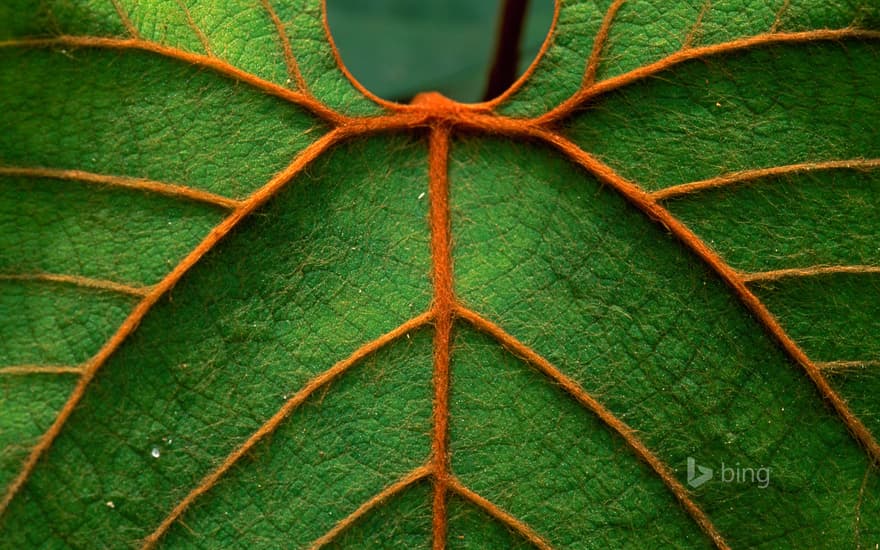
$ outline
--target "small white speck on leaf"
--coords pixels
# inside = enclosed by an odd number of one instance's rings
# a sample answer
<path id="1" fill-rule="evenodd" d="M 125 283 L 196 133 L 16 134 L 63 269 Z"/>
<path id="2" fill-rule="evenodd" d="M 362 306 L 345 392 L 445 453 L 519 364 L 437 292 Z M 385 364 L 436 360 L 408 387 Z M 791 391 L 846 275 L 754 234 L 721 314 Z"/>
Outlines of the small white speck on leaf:
<path id="1" fill-rule="evenodd" d="M 108 508 L 113 509 L 115 509 L 115 505 L 113 501 L 107 501 L 105 504 Z"/>
<path id="2" fill-rule="evenodd" d="M 418 199 L 416 200 L 420 200 L 424 198 L 426 194 L 427 193 L 423 192 L 418 196 Z"/>
<path id="3" fill-rule="evenodd" d="M 157 447 L 153 447 L 150 453 L 152 457 L 157 459 L 161 456 L 161 452 L 159 448 Z"/>

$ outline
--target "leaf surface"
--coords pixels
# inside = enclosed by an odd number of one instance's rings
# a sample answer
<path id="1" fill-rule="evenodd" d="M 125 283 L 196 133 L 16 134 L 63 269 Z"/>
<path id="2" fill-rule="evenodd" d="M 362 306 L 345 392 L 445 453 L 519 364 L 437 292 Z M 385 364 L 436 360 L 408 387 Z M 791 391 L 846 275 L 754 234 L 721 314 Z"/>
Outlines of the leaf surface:
<path id="1" fill-rule="evenodd" d="M 869 547 L 880 543 L 880 496 L 877 393 L 880 389 L 880 228 L 876 216 L 880 195 L 880 13 L 871 1 L 560 2 L 540 60 L 500 99 L 467 106 L 428 93 L 403 106 L 377 98 L 348 76 L 328 35 L 321 1 L 17 1 L 0 7 L 0 103 L 0 314 L 0 546 L 12 548 L 165 547 L 663 547 Z"/>

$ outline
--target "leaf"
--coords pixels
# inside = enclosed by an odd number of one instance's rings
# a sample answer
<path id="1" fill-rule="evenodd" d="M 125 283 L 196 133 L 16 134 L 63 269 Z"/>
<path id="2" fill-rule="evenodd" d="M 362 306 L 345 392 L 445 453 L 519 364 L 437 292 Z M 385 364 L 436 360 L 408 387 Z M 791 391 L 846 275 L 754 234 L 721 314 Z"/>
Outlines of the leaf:
<path id="1" fill-rule="evenodd" d="M 428 93 L 403 106 L 376 98 L 346 74 L 325 31 L 323 6 L 318 0 L 86 2 L 14 0 L 0 8 L 0 78 L 4 118 L 0 139 L 0 400 L 0 529 L 4 548 L 292 546 L 499 547 L 869 547 L 880 543 L 878 369 L 880 140 L 878 117 L 880 9 L 866 1 L 558 2 L 555 26 L 538 62 L 503 96 L 486 104 L 462 105 Z"/>

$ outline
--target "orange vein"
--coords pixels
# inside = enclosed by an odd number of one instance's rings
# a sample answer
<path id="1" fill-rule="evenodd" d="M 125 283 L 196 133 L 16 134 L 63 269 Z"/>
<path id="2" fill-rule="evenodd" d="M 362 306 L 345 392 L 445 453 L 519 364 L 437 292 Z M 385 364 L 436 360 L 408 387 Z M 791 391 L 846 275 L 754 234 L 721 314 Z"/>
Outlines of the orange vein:
<path id="1" fill-rule="evenodd" d="M 849 361 L 839 360 L 840 361 L 819 362 L 815 363 L 817 367 L 824 370 L 839 370 L 853 369 L 861 367 L 880 367 L 880 360 L 853 360 Z"/>
<path id="2" fill-rule="evenodd" d="M 588 61 L 582 81 L 582 86 L 587 87 L 593 84 L 599 67 L 601 54 L 606 44 L 615 17 L 618 11 L 626 0 L 614 0 L 607 10 L 600 27 L 594 39 L 593 47 Z"/>
<path id="3" fill-rule="evenodd" d="M 860 39 L 880 39 L 880 31 L 875 31 L 852 29 L 841 29 L 837 30 L 821 30 L 787 33 L 767 33 L 745 38 L 702 47 L 682 49 L 658 61 L 639 67 L 621 75 L 604 80 L 582 89 L 552 110 L 534 119 L 537 124 L 550 124 L 572 113 L 584 103 L 594 98 L 657 74 L 679 64 L 692 60 L 734 52 L 765 45 L 839 40 L 851 38 Z"/>
<path id="4" fill-rule="evenodd" d="M 801 365 L 808 377 L 848 428 L 855 439 L 860 442 L 873 462 L 880 463 L 880 447 L 872 434 L 849 408 L 845 400 L 836 393 L 815 364 L 787 333 L 763 303 L 748 287 L 741 274 L 730 266 L 699 237 L 642 189 L 620 176 L 615 171 L 560 135 L 540 130 L 532 130 L 531 135 L 540 137 L 556 147 L 574 162 L 617 191 L 627 200 L 651 219 L 659 222 L 721 278 L 732 290 L 744 305 L 792 360 Z"/>
<path id="5" fill-rule="evenodd" d="M 0 375 L 16 375 L 39 374 L 81 374 L 83 371 L 83 367 L 58 365 L 14 365 L 0 368 Z"/>
<path id="6" fill-rule="evenodd" d="M 729 548 L 723 538 L 709 518 L 691 498 L 686 488 L 681 484 L 668 466 L 650 451 L 646 445 L 639 439 L 634 430 L 599 402 L 575 381 L 567 376 L 540 355 L 495 324 L 466 307 L 459 306 L 456 312 L 458 316 L 472 324 L 476 328 L 491 336 L 511 352 L 521 358 L 557 384 L 583 406 L 592 412 L 627 443 L 636 455 L 654 471 L 694 520 L 711 539 L 719 549 Z"/>
<path id="7" fill-rule="evenodd" d="M 214 487 L 223 475 L 227 472 L 262 439 L 276 430 L 290 414 L 317 391 L 340 376 L 362 360 L 402 336 L 427 324 L 431 318 L 431 313 L 425 313 L 400 325 L 391 331 L 363 345 L 347 358 L 338 362 L 330 368 L 311 379 L 293 396 L 267 421 L 236 449 L 214 470 L 204 477 L 202 481 L 179 502 L 152 533 L 144 539 L 143 550 L 154 548 L 160 539 L 194 501 Z"/>
<path id="8" fill-rule="evenodd" d="M 172 197 L 179 197 L 231 209 L 241 206 L 242 202 L 205 191 L 180 185 L 163 183 L 146 179 L 93 173 L 79 170 L 0 166 L 0 176 L 9 176 L 58 179 L 83 182 L 148 191 Z"/>
<path id="9" fill-rule="evenodd" d="M 361 518 L 380 505 L 419 481 L 431 475 L 432 471 L 430 467 L 426 465 L 415 469 L 374 496 L 360 506 L 353 512 L 335 524 L 333 528 L 311 544 L 309 548 L 313 550 L 319 549 L 332 541 Z"/>
<path id="10" fill-rule="evenodd" d="M 145 297 L 152 291 L 152 287 L 137 287 L 133 286 L 106 280 L 95 279 L 73 275 L 41 273 L 34 273 L 32 274 L 0 274 L 0 280 L 17 281 L 35 281 L 68 284 L 86 288 L 96 289 L 114 292 L 139 297 Z"/>
<path id="11" fill-rule="evenodd" d="M 792 268 L 775 270 L 763 272 L 745 273 L 740 274 L 743 281 L 749 283 L 753 282 L 770 281 L 791 277 L 806 277 L 830 274 L 837 274 L 841 273 L 852 274 L 880 274 L 880 266 L 860 265 L 836 265 L 834 266 L 816 266 L 804 268 Z"/>
<path id="12" fill-rule="evenodd" d="M 868 170 L 880 168 L 880 159 L 854 159 L 850 160 L 839 160 L 819 162 L 811 162 L 740 171 L 712 178 L 673 186 L 650 193 L 651 198 L 658 201 L 715 188 L 747 182 L 762 178 L 774 176 L 781 176 L 789 174 L 838 169 Z"/>
<path id="13" fill-rule="evenodd" d="M 529 526 L 493 503 L 467 487 L 459 480 L 452 475 L 449 480 L 449 489 L 478 507 L 529 542 L 534 546 L 543 550 L 552 550 L 551 545 L 547 542 Z"/>
<path id="14" fill-rule="evenodd" d="M 447 519 L 447 487 L 450 469 L 448 447 L 449 391 L 450 382 L 449 365 L 454 302 L 448 192 L 448 159 L 450 132 L 446 125 L 438 124 L 431 128 L 429 150 L 429 186 L 431 241 L 434 295 L 433 304 L 435 332 L 434 339 L 434 365 L 433 382 L 434 388 L 432 454 L 431 462 L 434 475 L 433 528 L 433 546 L 435 550 L 442 550 L 446 545 Z"/>
<path id="15" fill-rule="evenodd" d="M 206 55 L 210 57 L 214 57 L 208 38 L 194 20 L 190 11 L 183 1 L 184 0 L 176 0 L 178 5 L 184 13 L 187 24 L 191 30 L 195 33 L 201 43 Z"/>
<path id="16" fill-rule="evenodd" d="M 41 39 L 28 39 L 0 41 L 0 47 L 53 47 L 57 46 L 146 51 L 201 67 L 208 68 L 228 77 L 247 84 L 266 93 L 280 98 L 305 108 L 327 121 L 338 125 L 344 123 L 347 118 L 329 108 L 309 95 L 275 84 L 236 67 L 221 59 L 185 51 L 180 49 L 140 39 L 124 39 L 84 36 L 62 36 L 57 38 Z"/>
<path id="17" fill-rule="evenodd" d="M 347 135 L 343 130 L 333 130 L 301 152 L 289 166 L 277 174 L 265 185 L 254 193 L 218 225 L 167 275 L 141 300 L 113 335 L 87 364 L 77 385 L 51 425 L 32 450 L 19 473 L 9 486 L 0 503 L 0 518 L 5 512 L 15 495 L 26 482 L 41 457 L 51 445 L 83 396 L 93 378 L 108 359 L 136 328 L 155 303 L 182 278 L 184 274 L 245 218 L 267 201 L 290 180 L 321 154 Z"/>
<path id="18" fill-rule="evenodd" d="M 121 22 L 126 30 L 132 38 L 139 39 L 140 37 L 139 33 L 126 12 L 123 8 L 118 0 L 111 0 Z"/>
<path id="19" fill-rule="evenodd" d="M 261 4 L 271 19 L 281 43 L 289 78 L 296 83 L 297 89 L 304 93 L 308 94 L 308 88 L 305 79 L 300 71 L 292 49 L 289 37 L 282 22 L 274 9 L 273 9 L 269 0 L 261 0 Z"/>

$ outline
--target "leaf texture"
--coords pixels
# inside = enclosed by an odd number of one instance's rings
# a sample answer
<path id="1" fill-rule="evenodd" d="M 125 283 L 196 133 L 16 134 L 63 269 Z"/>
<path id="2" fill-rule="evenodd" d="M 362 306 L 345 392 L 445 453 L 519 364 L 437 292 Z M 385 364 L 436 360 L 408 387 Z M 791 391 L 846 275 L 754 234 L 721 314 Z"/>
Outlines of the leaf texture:
<path id="1" fill-rule="evenodd" d="M 376 98 L 349 74 L 334 50 L 321 0 L 14 1 L 0 7 L 0 77 L 4 118 L 0 132 L 0 407 L 0 548 L 252 547 L 565 548 L 634 547 L 870 547 L 880 543 L 879 415 L 875 397 L 880 389 L 880 228 L 876 216 L 880 195 L 880 10 L 870 1 L 722 0 L 703 2 L 557 0 L 554 23 L 539 59 L 512 88 L 493 101 L 465 106 L 428 92 L 404 106 Z M 694 464 L 714 469 L 712 480 L 694 481 Z"/>

